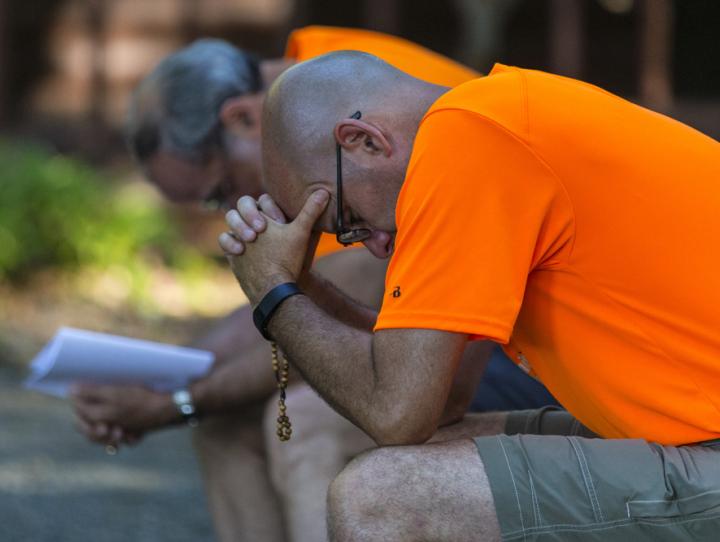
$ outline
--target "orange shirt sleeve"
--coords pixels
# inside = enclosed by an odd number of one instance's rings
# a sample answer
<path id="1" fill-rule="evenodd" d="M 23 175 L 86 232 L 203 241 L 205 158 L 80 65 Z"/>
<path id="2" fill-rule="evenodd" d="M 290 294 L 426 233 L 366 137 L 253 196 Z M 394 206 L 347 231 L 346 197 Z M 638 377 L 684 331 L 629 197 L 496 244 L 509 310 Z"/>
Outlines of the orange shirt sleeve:
<path id="1" fill-rule="evenodd" d="M 427 328 L 464 333 L 505 343 L 509 340 L 522 301 L 529 272 L 557 263 L 569 245 L 573 223 L 570 204 L 558 180 L 537 156 L 517 137 L 499 125 L 475 113 L 457 109 L 432 111 L 421 124 L 396 210 L 397 232 L 395 250 L 386 276 L 385 295 L 375 330 L 391 328 Z"/>

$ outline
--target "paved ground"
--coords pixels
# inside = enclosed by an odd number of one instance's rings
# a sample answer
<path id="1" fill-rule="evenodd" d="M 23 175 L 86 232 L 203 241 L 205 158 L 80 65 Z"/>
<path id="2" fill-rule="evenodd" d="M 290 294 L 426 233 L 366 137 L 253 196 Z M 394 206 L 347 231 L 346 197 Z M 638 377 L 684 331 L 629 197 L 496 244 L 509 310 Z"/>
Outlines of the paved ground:
<path id="1" fill-rule="evenodd" d="M 64 401 L 23 390 L 20 386 L 22 376 L 16 366 L 4 364 L 0 358 L 0 542 L 159 542 L 214 541 L 197 467 L 191 449 L 188 431 L 183 429 L 170 430 L 149 437 L 135 449 L 123 450 L 116 456 L 107 456 L 101 448 L 86 442 L 74 429 L 71 410 Z"/>

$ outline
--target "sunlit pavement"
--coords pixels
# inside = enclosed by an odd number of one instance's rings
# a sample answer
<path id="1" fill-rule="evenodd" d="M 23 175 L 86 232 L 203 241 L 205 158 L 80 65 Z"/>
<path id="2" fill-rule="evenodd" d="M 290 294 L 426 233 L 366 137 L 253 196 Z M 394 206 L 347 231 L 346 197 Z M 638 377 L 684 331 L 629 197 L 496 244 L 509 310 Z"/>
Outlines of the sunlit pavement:
<path id="1" fill-rule="evenodd" d="M 115 456 L 107 456 L 102 447 L 90 444 L 74 429 L 71 408 L 66 402 L 20 388 L 21 373 L 4 365 L 0 359 L 0 541 L 57 542 L 113 542 L 214 541 L 198 469 L 191 447 L 189 431 L 184 429 L 165 431 L 147 438 L 134 449 L 123 449 Z"/>

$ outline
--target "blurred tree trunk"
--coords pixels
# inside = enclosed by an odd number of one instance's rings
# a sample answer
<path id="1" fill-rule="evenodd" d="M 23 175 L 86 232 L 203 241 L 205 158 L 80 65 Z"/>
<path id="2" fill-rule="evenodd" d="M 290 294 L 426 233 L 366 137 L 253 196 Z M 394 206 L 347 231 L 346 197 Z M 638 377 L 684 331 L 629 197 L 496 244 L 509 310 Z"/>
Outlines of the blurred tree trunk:
<path id="1" fill-rule="evenodd" d="M 87 0 L 87 26 L 89 38 L 92 45 L 90 80 L 90 98 L 89 119 L 95 129 L 99 129 L 104 126 L 107 91 L 107 81 L 105 64 L 106 60 L 106 50 L 107 0 Z"/>
<path id="2" fill-rule="evenodd" d="M 570 77 L 581 78 L 583 74 L 584 54 L 584 31 L 583 26 L 584 22 L 585 0 L 551 0 L 550 7 L 551 11 L 550 16 L 550 58 L 551 72 Z"/>
<path id="3" fill-rule="evenodd" d="M 509 18 L 516 11 L 520 4 L 519 0 L 455 0 L 455 4 L 460 12 L 461 37 L 459 46 L 455 55 L 462 63 L 483 72 L 489 72 L 502 47 L 506 25 Z"/>
<path id="4" fill-rule="evenodd" d="M 198 24 L 198 13 L 200 9 L 200 3 L 196 0 L 182 0 L 180 7 L 181 11 L 181 26 L 179 30 L 182 43 L 187 44 L 199 38 L 201 33 Z"/>
<path id="5" fill-rule="evenodd" d="M 363 12 L 364 26 L 369 29 L 395 35 L 399 34 L 400 28 L 400 6 L 398 0 L 365 0 L 363 7 Z"/>
<path id="6" fill-rule="evenodd" d="M 640 92 L 642 102 L 652 108 L 662 110 L 668 110 L 672 105 L 673 100 L 672 77 L 672 59 L 674 12 L 671 0 L 642 0 L 640 4 L 641 26 L 640 36 L 641 40 L 640 55 Z"/>
<path id="7" fill-rule="evenodd" d="M 7 110 L 9 106 L 8 101 L 8 94 L 7 89 L 9 68 L 8 64 L 10 57 L 8 50 L 7 22 L 8 18 L 8 8 L 6 0 L 0 0 L 0 129 L 4 126 L 8 117 Z"/>

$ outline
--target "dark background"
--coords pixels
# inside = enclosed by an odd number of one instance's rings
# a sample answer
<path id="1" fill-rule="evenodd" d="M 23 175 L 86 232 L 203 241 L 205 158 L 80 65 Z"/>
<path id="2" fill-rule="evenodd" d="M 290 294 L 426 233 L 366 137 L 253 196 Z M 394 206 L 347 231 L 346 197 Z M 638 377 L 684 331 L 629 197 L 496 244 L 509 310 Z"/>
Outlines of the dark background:
<path id="1" fill-rule="evenodd" d="M 218 36 L 268 57 L 281 55 L 289 29 L 313 23 L 374 29 L 403 36 L 487 73 L 495 61 L 577 77 L 675 116 L 717 137 L 720 101 L 720 2 L 705 0 L 360 0 L 161 0 L 143 2 L 135 0 L 0 0 L 0 116 L 2 131 L 49 139 L 62 150 L 82 152 L 100 159 L 121 151 L 116 135 L 129 89 L 165 54 L 199 36 Z M 91 49 L 83 68 L 71 67 L 60 58 L 80 42 Z M 131 55 L 120 69 L 111 60 L 113 52 L 130 45 L 140 59 L 133 71 Z M 79 94 L 85 97 L 84 104 L 77 104 Z M 471 44 L 485 41 L 480 48 Z"/>

